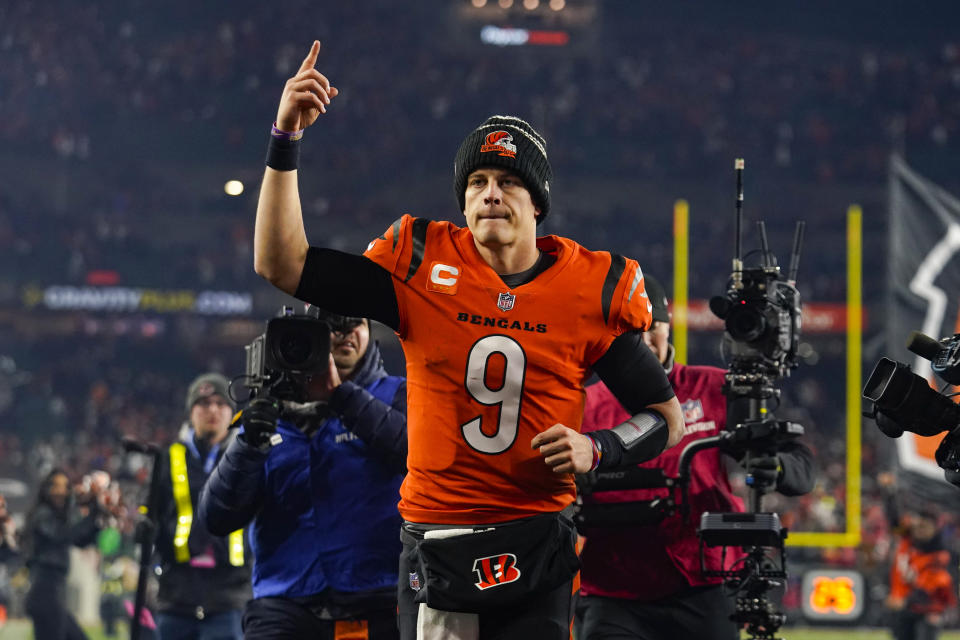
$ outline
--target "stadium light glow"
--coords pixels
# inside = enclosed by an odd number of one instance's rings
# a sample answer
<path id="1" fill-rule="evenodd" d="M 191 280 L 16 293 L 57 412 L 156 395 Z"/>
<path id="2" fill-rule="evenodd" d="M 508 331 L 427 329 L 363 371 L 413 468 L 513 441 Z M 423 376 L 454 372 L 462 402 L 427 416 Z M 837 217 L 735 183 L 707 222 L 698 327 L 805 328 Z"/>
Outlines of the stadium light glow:
<path id="1" fill-rule="evenodd" d="M 508 9 L 512 7 L 513 5 L 513 0 L 498 0 L 498 2 L 499 6 L 503 9 Z"/>
<path id="2" fill-rule="evenodd" d="M 224 186 L 224 190 L 227 195 L 233 196 L 237 196 L 243 193 L 244 189 L 244 186 L 242 182 L 238 180 L 228 180 Z"/>
<path id="3" fill-rule="evenodd" d="M 566 4 L 565 0 L 549 0 L 549 8 L 555 11 L 560 11 L 564 9 Z"/>
<path id="4" fill-rule="evenodd" d="M 532 11 L 537 9 L 540 3 L 539 0 L 523 0 L 523 5 L 527 10 Z"/>
<path id="5" fill-rule="evenodd" d="M 481 8 L 487 5 L 487 0 L 471 0 L 473 6 L 477 8 Z"/>

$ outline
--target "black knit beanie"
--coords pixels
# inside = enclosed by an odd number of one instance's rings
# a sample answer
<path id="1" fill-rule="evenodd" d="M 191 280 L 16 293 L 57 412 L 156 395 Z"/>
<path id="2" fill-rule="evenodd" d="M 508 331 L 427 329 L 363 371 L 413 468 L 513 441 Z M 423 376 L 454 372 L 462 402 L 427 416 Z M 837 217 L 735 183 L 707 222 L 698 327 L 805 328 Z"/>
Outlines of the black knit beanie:
<path id="1" fill-rule="evenodd" d="M 230 405 L 231 409 L 235 409 L 235 403 L 230 393 L 230 382 L 224 375 L 217 373 L 206 373 L 201 375 L 192 381 L 188 389 L 185 402 L 186 410 L 189 414 L 195 404 L 200 401 L 214 395 L 220 395 Z"/>
<path id="2" fill-rule="evenodd" d="M 546 218 L 550 208 L 550 183 L 552 172 L 547 156 L 545 139 L 525 121 L 516 117 L 496 115 L 489 118 L 468 135 L 461 145 L 456 155 L 454 188 L 461 212 L 465 207 L 465 192 L 467 177 L 480 167 L 489 166 L 507 168 L 518 175 L 531 195 L 533 202 L 540 210 L 538 224 Z"/>

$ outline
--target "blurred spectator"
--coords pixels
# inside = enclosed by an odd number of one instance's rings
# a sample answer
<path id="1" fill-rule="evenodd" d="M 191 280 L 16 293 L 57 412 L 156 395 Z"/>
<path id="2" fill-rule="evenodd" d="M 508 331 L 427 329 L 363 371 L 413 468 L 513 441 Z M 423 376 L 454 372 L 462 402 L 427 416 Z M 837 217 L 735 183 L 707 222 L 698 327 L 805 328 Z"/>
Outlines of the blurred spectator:
<path id="1" fill-rule="evenodd" d="M 81 640 L 87 637 L 66 606 L 66 579 L 70 562 L 69 550 L 72 545 L 85 546 L 94 542 L 102 512 L 99 501 L 100 485 L 93 483 L 77 490 L 77 497 L 84 501 L 83 508 L 76 505 L 67 473 L 55 468 L 41 485 L 36 502 L 27 517 L 24 534 L 27 548 L 27 565 L 30 570 L 31 584 L 26 603 L 27 614 L 33 619 L 35 640 Z"/>
<path id="2" fill-rule="evenodd" d="M 11 601 L 10 580 L 11 569 L 19 557 L 19 550 L 17 540 L 16 524 L 7 509 L 7 503 L 5 497 L 0 493 L 0 628 L 6 622 Z"/>
<path id="3" fill-rule="evenodd" d="M 951 555 L 946 547 L 936 511 L 930 508 L 911 507 L 901 521 L 892 490 L 894 485 L 890 474 L 886 474 L 881 483 L 890 490 L 888 514 L 892 523 L 897 523 L 899 541 L 894 552 L 890 574 L 890 591 L 886 603 L 892 614 L 891 629 L 895 640 L 935 640 L 943 623 L 944 613 L 958 603 L 953 578 L 950 572 Z"/>

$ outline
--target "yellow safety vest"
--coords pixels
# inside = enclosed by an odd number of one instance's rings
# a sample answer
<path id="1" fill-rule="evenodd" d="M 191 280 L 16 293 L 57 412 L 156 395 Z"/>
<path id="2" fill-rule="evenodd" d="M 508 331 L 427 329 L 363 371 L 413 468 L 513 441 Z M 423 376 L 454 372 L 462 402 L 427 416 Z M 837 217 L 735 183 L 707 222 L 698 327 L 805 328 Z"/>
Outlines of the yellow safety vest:
<path id="1" fill-rule="evenodd" d="M 188 542 L 193 520 L 193 511 L 189 486 L 186 457 L 186 446 L 181 443 L 175 443 L 169 446 L 170 470 L 174 498 L 177 508 L 177 521 L 173 540 L 176 560 L 181 563 L 190 561 L 190 554 Z M 229 555 L 229 563 L 234 566 L 244 566 L 244 556 L 243 530 L 239 529 L 228 535 Z"/>

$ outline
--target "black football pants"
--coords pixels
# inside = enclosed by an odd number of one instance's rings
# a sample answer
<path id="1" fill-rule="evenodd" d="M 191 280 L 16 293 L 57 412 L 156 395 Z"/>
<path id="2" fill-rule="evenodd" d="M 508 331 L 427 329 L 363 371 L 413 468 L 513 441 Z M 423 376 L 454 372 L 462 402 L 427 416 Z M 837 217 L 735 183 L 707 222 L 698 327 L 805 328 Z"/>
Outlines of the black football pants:
<path id="1" fill-rule="evenodd" d="M 736 640 L 740 637 L 737 628 L 728 618 L 733 612 L 733 600 L 722 593 L 722 587 L 718 586 L 692 588 L 678 595 L 652 602 L 642 602 L 594 596 L 580 598 L 577 607 L 577 640 L 677 640 L 683 638 L 695 638 L 699 640 Z"/>
<path id="2" fill-rule="evenodd" d="M 31 571 L 31 586 L 26 599 L 26 611 L 33 621 L 35 640 L 88 640 L 86 635 L 66 607 L 66 573 L 46 570 L 42 568 L 36 568 Z"/>
<path id="3" fill-rule="evenodd" d="M 361 618 L 337 621 L 320 619 L 305 606 L 284 598 L 265 597 L 249 601 L 244 611 L 243 622 L 244 640 L 397 640 L 398 634 L 395 609 L 390 609 L 372 613 Z"/>

